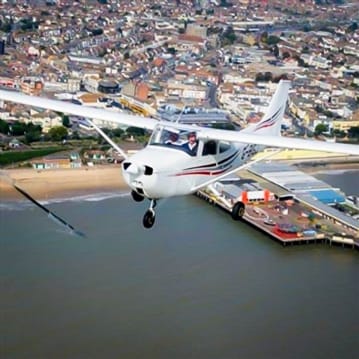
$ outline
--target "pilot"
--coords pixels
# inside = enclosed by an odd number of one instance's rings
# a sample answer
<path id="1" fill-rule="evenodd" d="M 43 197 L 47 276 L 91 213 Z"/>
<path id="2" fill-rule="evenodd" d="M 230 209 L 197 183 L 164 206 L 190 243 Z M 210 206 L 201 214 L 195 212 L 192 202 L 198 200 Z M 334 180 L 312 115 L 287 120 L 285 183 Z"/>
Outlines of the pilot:
<path id="1" fill-rule="evenodd" d="M 197 154 L 198 144 L 197 138 L 195 132 L 190 132 L 188 135 L 188 142 L 184 143 L 182 146 L 191 156 L 195 156 Z"/>
<path id="2" fill-rule="evenodd" d="M 166 142 L 167 145 L 177 144 L 175 143 L 177 142 L 179 138 L 178 134 L 174 132 L 170 132 L 169 136 Z"/>

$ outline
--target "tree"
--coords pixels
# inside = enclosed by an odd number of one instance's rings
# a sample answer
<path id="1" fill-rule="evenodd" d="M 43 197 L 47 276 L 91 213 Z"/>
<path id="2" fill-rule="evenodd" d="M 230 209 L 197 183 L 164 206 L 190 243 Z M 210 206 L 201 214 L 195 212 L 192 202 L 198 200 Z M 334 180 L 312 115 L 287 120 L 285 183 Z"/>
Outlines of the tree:
<path id="1" fill-rule="evenodd" d="M 359 127 L 357 126 L 355 127 L 348 128 L 350 129 L 348 131 L 349 137 L 355 138 L 359 138 Z"/>
<path id="2" fill-rule="evenodd" d="M 16 136 L 23 136 L 26 131 L 26 127 L 25 123 L 17 122 L 16 122 L 10 126 L 10 131 L 11 135 Z"/>
<path id="3" fill-rule="evenodd" d="M 276 36 L 272 35 L 270 35 L 267 39 L 267 44 L 270 45 L 275 45 L 279 43 L 280 42 L 280 38 Z"/>
<path id="4" fill-rule="evenodd" d="M 31 18 L 24 18 L 22 19 L 21 19 L 19 23 L 20 23 L 20 27 L 22 31 L 34 30 L 38 28 L 39 22 L 35 21 Z"/>
<path id="5" fill-rule="evenodd" d="M 227 2 L 227 0 L 221 0 L 220 3 L 220 5 L 218 6 L 223 7 L 231 7 L 234 5 L 230 2 Z"/>
<path id="6" fill-rule="evenodd" d="M 31 132 L 26 132 L 25 137 L 25 143 L 28 144 L 32 143 L 33 142 L 39 141 L 41 138 L 41 132 L 35 131 L 29 131 Z"/>
<path id="7" fill-rule="evenodd" d="M 125 131 L 119 128 L 116 128 L 112 130 L 112 133 L 114 137 L 122 137 Z"/>
<path id="8" fill-rule="evenodd" d="M 347 33 L 351 33 L 355 32 L 358 28 L 358 24 L 357 22 L 353 22 L 347 29 L 346 31 Z"/>
<path id="9" fill-rule="evenodd" d="M 270 72 L 265 72 L 264 77 L 264 81 L 268 82 L 272 81 L 273 77 L 273 74 Z"/>
<path id="10" fill-rule="evenodd" d="M 25 133 L 34 132 L 38 132 L 40 135 L 42 131 L 42 127 L 39 125 L 34 125 L 34 124 L 30 122 L 31 123 L 26 124 L 22 122 L 17 122 L 9 126 L 10 133 L 14 136 L 21 136 L 27 134 Z"/>
<path id="11" fill-rule="evenodd" d="M 270 72 L 264 72 L 266 73 L 259 72 L 261 73 L 257 73 L 255 78 L 256 82 L 268 82 L 273 80 L 273 74 Z"/>
<path id="12" fill-rule="evenodd" d="M 7 134 L 9 131 L 9 126 L 7 122 L 3 120 L 0 119 L 0 133 Z"/>
<path id="13" fill-rule="evenodd" d="M 77 140 L 81 139 L 80 138 L 78 131 L 75 131 L 73 132 L 71 137 L 73 138 L 71 139 Z"/>
<path id="14" fill-rule="evenodd" d="M 103 29 L 101 28 L 98 28 L 90 30 L 93 36 L 95 36 L 102 35 L 103 33 Z"/>
<path id="15" fill-rule="evenodd" d="M 168 53 L 174 55 L 176 54 L 177 50 L 173 47 L 168 47 L 167 50 Z"/>
<path id="16" fill-rule="evenodd" d="M 261 73 L 257 73 L 255 79 L 256 82 L 260 82 L 264 81 L 264 74 L 260 72 Z"/>
<path id="17" fill-rule="evenodd" d="M 66 138 L 68 134 L 68 133 L 67 129 L 63 126 L 55 126 L 50 129 L 48 133 L 52 141 L 60 141 Z"/>
<path id="18" fill-rule="evenodd" d="M 42 131 L 42 127 L 39 125 L 34 125 L 33 123 L 29 123 L 25 125 L 24 135 L 25 133 L 25 142 L 28 144 L 32 142 L 39 141 L 41 138 Z"/>
<path id="19" fill-rule="evenodd" d="M 321 135 L 323 133 L 328 131 L 328 125 L 324 124 L 325 123 L 321 123 L 319 124 L 315 127 L 315 131 L 314 132 L 316 136 Z"/>
<path id="20" fill-rule="evenodd" d="M 336 129 L 332 129 L 331 133 L 332 133 L 333 136 L 340 138 L 344 138 L 346 135 L 345 131 L 340 130 Z"/>
<path id="21" fill-rule="evenodd" d="M 69 116 L 65 115 L 63 115 L 62 118 L 62 124 L 63 126 L 68 128 L 71 127 Z"/>
<path id="22" fill-rule="evenodd" d="M 222 35 L 223 39 L 222 45 L 225 46 L 225 45 L 229 45 L 233 44 L 236 40 L 237 37 L 236 36 L 234 30 L 232 26 L 228 26 L 226 30 L 224 31 Z"/>
<path id="23" fill-rule="evenodd" d="M 11 23 L 7 21 L 3 22 L 1 22 L 0 25 L 0 30 L 6 33 L 10 32 L 12 27 Z"/>
<path id="24" fill-rule="evenodd" d="M 126 131 L 127 135 L 132 136 L 144 136 L 145 134 L 145 130 L 142 128 L 140 128 L 131 126 L 129 127 L 128 127 Z"/>

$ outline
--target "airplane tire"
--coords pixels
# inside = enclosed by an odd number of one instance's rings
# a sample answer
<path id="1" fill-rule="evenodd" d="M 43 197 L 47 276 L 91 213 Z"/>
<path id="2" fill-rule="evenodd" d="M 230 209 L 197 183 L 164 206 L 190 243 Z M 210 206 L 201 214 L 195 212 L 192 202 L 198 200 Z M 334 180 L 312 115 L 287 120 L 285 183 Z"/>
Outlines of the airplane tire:
<path id="1" fill-rule="evenodd" d="M 143 218 L 143 226 L 146 228 L 150 228 L 154 225 L 155 221 L 155 215 L 152 210 L 148 210 L 145 214 Z"/>
<path id="2" fill-rule="evenodd" d="M 144 196 L 141 195 L 136 192 L 137 191 L 132 190 L 131 193 L 131 195 L 134 201 L 139 202 L 143 201 L 144 200 Z"/>
<path id="3" fill-rule="evenodd" d="M 240 202 L 236 202 L 238 203 L 235 203 L 232 209 L 231 215 L 234 220 L 238 220 L 242 218 L 245 212 L 245 207 L 244 203 Z"/>

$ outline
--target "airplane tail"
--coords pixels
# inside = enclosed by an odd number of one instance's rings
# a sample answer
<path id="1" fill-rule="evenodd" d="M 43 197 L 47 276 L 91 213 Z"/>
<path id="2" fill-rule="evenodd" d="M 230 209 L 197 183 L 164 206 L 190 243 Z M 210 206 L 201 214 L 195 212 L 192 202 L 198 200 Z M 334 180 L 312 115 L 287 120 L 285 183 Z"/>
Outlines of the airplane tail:
<path id="1" fill-rule="evenodd" d="M 262 120 L 258 123 L 254 125 L 248 127 L 240 132 L 246 133 L 250 133 L 262 135 L 275 135 L 280 136 L 281 130 L 281 125 L 286 107 L 286 103 L 288 98 L 288 94 L 290 86 L 290 81 L 286 80 L 281 80 L 278 85 L 276 90 L 272 98 L 269 106 Z"/>

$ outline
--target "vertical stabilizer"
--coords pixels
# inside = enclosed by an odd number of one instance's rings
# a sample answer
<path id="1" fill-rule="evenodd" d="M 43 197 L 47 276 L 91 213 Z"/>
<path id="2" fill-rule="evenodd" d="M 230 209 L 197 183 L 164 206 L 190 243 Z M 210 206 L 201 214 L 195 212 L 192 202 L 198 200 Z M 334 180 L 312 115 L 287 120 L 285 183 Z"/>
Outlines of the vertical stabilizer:
<path id="1" fill-rule="evenodd" d="M 281 131 L 281 126 L 285 110 L 288 97 L 289 88 L 291 83 L 287 80 L 281 80 L 278 85 L 276 90 L 272 98 L 269 106 L 262 120 L 258 123 L 254 125 L 250 126 L 246 128 L 241 132 L 245 133 L 250 133 L 264 135 L 280 135 Z"/>

